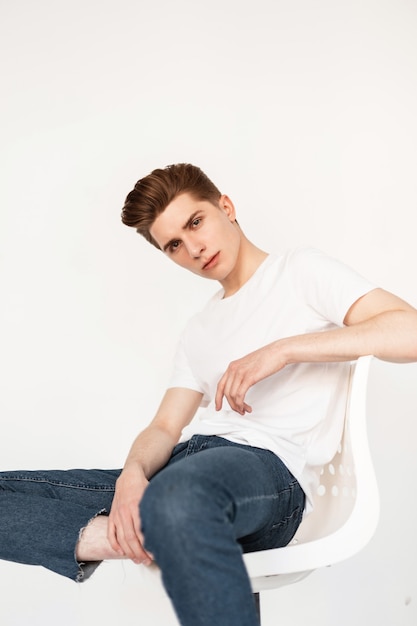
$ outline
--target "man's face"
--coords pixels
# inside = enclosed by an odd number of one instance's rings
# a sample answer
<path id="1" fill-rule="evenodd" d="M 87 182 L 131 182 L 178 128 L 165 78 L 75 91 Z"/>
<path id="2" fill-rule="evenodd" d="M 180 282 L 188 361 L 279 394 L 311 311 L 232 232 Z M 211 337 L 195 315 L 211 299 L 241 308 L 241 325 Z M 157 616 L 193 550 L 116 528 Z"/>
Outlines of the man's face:
<path id="1" fill-rule="evenodd" d="M 241 239 L 240 230 L 235 221 L 235 210 L 233 204 L 227 196 L 220 196 L 218 207 L 207 201 L 196 200 L 188 193 L 183 193 L 175 198 L 155 220 L 150 229 L 150 233 L 167 256 L 179 265 L 203 277 L 219 280 L 222 284 L 233 271 L 238 260 Z"/>

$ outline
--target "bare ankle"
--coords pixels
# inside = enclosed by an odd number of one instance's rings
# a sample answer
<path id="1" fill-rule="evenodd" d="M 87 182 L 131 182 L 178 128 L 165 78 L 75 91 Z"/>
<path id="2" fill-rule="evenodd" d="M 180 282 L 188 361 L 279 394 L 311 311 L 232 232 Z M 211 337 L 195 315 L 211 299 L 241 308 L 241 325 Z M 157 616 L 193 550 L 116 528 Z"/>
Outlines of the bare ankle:
<path id="1" fill-rule="evenodd" d="M 107 535 L 108 519 L 106 515 L 98 515 L 89 522 L 87 526 L 80 531 L 80 536 L 75 550 L 75 554 L 78 561 L 82 562 L 107 560 L 112 559 L 119 559 L 123 558 L 120 554 L 114 551 L 109 542 Z"/>

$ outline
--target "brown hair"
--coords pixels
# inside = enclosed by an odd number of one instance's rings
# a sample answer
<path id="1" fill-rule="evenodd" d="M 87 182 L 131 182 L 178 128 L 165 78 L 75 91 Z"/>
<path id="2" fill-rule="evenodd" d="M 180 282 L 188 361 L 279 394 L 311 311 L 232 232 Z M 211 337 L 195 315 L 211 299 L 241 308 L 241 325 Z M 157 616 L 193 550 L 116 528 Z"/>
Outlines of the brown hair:
<path id="1" fill-rule="evenodd" d="M 160 250 L 159 244 L 152 238 L 149 230 L 154 221 L 177 196 L 183 193 L 189 193 L 197 200 L 206 200 L 216 205 L 220 199 L 221 193 L 201 169 L 191 164 L 181 163 L 167 166 L 163 169 L 156 169 L 136 183 L 134 189 L 127 195 L 121 217 L 124 224 L 133 227 L 152 244 Z"/>

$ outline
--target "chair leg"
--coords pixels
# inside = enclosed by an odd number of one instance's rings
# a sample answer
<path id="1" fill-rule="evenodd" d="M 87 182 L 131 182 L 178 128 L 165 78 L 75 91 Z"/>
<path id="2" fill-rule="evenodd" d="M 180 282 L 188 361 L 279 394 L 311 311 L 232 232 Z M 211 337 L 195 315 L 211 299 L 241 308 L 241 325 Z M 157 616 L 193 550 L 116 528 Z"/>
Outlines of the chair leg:
<path id="1" fill-rule="evenodd" d="M 261 593 L 257 592 L 253 594 L 254 599 L 259 622 L 259 625 L 261 626 L 261 619 L 260 600 L 260 594 Z"/>

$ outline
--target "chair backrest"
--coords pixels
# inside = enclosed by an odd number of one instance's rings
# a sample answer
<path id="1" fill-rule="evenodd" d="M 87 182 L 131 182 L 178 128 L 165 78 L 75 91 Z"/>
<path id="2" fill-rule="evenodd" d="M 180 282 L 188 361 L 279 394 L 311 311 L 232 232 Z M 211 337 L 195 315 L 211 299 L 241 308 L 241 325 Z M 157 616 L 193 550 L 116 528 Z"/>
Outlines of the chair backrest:
<path id="1" fill-rule="evenodd" d="M 364 377 L 368 372 L 357 370 L 359 363 L 353 362 L 351 368 L 344 429 L 342 439 L 332 460 L 322 468 L 320 481 L 314 501 L 314 510 L 302 523 L 294 539 L 294 543 L 303 543 L 324 537 L 336 531 L 348 520 L 357 500 L 357 487 L 358 479 L 365 478 L 355 456 L 359 448 L 363 447 L 363 441 L 364 433 L 354 429 L 352 441 L 352 427 L 357 419 L 365 423 L 366 396 L 362 395 L 366 390 L 366 385 L 361 384 L 361 392 L 359 398 L 355 389 L 359 379 L 364 383 Z"/>
<path id="2" fill-rule="evenodd" d="M 257 580 L 257 588 L 263 588 L 284 584 L 277 580 L 275 585 L 268 579 L 263 586 L 261 578 L 268 578 L 289 573 L 308 572 L 350 557 L 364 547 L 375 531 L 379 514 L 379 503 L 378 490 L 368 445 L 366 421 L 367 410 L 367 388 L 369 369 L 372 357 L 363 357 L 351 364 L 350 379 L 343 437 L 334 458 L 322 470 L 320 483 L 314 502 L 313 512 L 304 519 L 292 542 L 287 547 L 244 555 L 250 577 Z"/>

